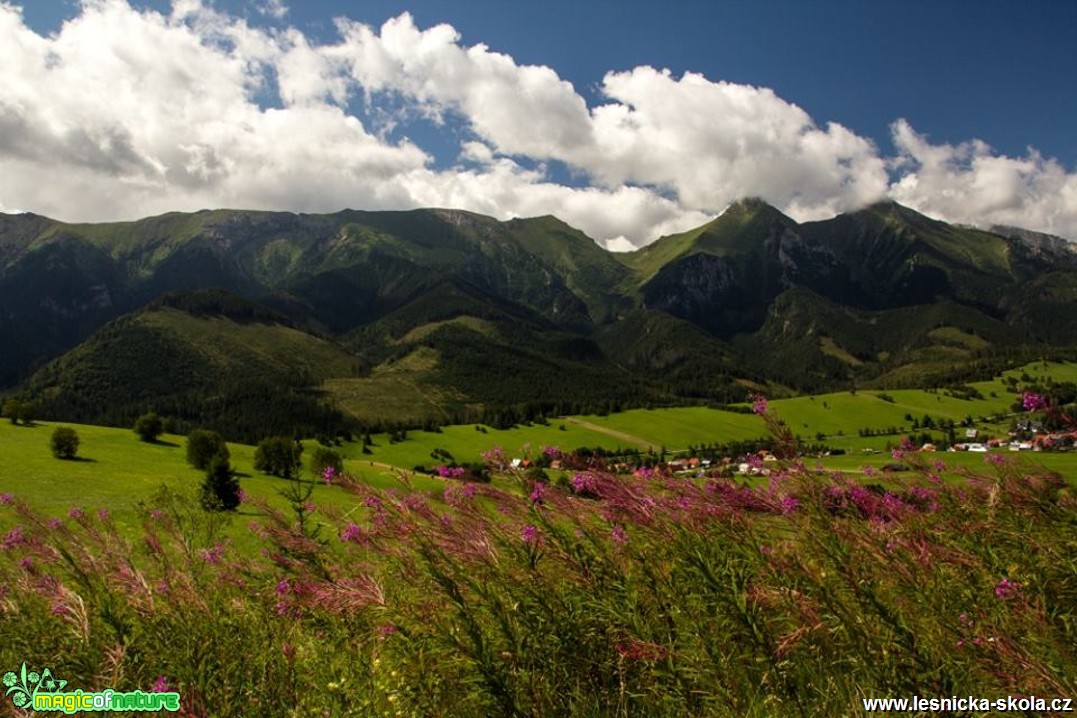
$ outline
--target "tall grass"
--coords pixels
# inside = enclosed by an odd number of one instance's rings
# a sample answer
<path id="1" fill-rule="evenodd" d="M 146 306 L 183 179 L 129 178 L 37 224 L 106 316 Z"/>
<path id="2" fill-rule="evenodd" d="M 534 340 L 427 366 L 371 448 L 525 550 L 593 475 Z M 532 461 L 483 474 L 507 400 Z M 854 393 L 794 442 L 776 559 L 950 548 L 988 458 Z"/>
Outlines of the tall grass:
<path id="1" fill-rule="evenodd" d="M 75 511 L 65 520 L 45 521 L 15 496 L 0 497 L 17 525 L 0 540 L 0 671 L 16 670 L 24 661 L 70 681 L 68 690 L 176 688 L 186 716 L 700 716 L 848 715 L 861 712 L 860 698 L 910 695 L 1077 696 L 1077 503 L 1058 475 L 1004 461 L 955 483 L 938 481 L 938 467 L 906 455 L 920 470 L 916 480 L 885 477 L 881 485 L 862 486 L 789 460 L 761 486 L 654 475 L 621 477 L 595 468 L 565 485 L 447 483 L 443 493 L 376 489 L 343 475 L 334 478 L 337 488 L 355 496 L 352 509 L 310 507 L 297 496 L 291 513 L 260 503 L 262 517 L 250 527 L 262 549 L 241 553 L 222 541 L 216 516 L 173 494 L 161 494 L 147 507 L 140 541 L 119 539 L 109 516 Z M 784 427 L 771 421 L 781 443 Z"/>

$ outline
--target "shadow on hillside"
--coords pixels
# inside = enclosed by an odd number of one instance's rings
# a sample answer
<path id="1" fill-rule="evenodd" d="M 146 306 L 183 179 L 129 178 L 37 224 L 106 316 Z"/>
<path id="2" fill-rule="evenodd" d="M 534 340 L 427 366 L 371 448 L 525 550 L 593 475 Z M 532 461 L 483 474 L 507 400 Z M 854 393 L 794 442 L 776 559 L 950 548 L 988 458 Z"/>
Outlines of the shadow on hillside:
<path id="1" fill-rule="evenodd" d="M 78 463 L 97 463 L 97 459 L 85 457 L 77 456 L 62 460 Z"/>
<path id="2" fill-rule="evenodd" d="M 158 439 L 147 443 L 151 443 L 155 445 L 162 446 L 177 448 L 181 445 L 180 444 L 173 442 Z"/>

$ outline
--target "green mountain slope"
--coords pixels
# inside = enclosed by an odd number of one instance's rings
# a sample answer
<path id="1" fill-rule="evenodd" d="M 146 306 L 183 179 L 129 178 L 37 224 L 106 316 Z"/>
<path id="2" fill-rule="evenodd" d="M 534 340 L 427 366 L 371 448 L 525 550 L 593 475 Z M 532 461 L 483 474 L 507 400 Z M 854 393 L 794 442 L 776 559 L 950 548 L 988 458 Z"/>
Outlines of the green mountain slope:
<path id="1" fill-rule="evenodd" d="M 353 375 L 360 367 L 355 358 L 332 342 L 270 320 L 264 309 L 232 297 L 231 317 L 208 313 L 208 307 L 186 312 L 163 303 L 112 322 L 73 350 L 39 370 L 26 386 L 43 416 L 61 416 L 69 420 L 129 426 L 138 415 L 150 410 L 179 419 L 182 426 L 208 425 L 228 436 L 249 441 L 273 433 L 291 434 L 294 430 L 332 435 L 349 429 L 348 422 L 314 391 L 327 378 Z M 198 299 L 184 298 L 181 302 L 192 308 Z"/>
<path id="2" fill-rule="evenodd" d="M 244 395 L 286 394 L 292 404 L 281 415 L 303 416 L 307 426 L 348 423 L 324 405 L 334 401 L 353 420 L 370 422 L 446 420 L 492 416 L 535 416 L 560 410 L 600 410 L 614 406 L 736 400 L 752 385 L 815 391 L 868 383 L 889 386 L 929 377 L 953 376 L 965 367 L 1031 355 L 1065 354 L 1077 346 L 1077 252 L 1063 240 L 1005 227 L 996 233 L 948 225 L 888 201 L 820 222 L 798 223 L 759 200 L 743 200 L 700 228 L 665 238 L 629 255 L 613 255 L 553 216 L 501 221 L 468 212 L 444 209 L 316 215 L 228 210 L 174 213 L 121 224 L 67 224 L 32 215 L 0 216 L 0 388 L 32 394 L 53 416 L 124 422 L 148 405 L 171 406 L 181 419 L 217 421 L 246 401 L 273 411 Z"/>

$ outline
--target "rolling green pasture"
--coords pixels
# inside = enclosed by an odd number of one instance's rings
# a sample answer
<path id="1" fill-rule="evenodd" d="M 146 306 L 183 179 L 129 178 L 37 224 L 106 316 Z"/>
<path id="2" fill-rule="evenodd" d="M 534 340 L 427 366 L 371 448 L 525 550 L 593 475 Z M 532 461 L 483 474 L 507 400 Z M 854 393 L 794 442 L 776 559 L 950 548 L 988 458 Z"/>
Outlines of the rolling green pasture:
<path id="1" fill-rule="evenodd" d="M 440 448 L 449 451 L 458 463 L 468 463 L 481 460 L 482 453 L 496 446 L 502 447 L 509 456 L 522 457 L 524 447 L 529 445 L 536 454 L 545 446 L 557 446 L 565 450 L 584 446 L 611 449 L 628 446 L 628 442 L 598 431 L 582 427 L 569 420 L 562 421 L 554 420 L 547 426 L 541 425 L 519 426 L 505 431 L 484 427 L 482 432 L 476 425 L 443 426 L 441 432 L 407 431 L 407 440 L 393 444 L 387 434 L 374 435 L 370 455 L 363 455 L 360 443 L 346 444 L 341 450 L 348 462 L 348 468 L 362 470 L 364 462 L 382 463 L 408 469 L 421 464 L 426 466 L 444 461 L 430 457 L 433 451 Z"/>
<path id="2" fill-rule="evenodd" d="M 64 517 L 70 508 L 79 507 L 89 512 L 107 508 L 119 527 L 137 527 L 143 518 L 138 505 L 149 499 L 163 486 L 194 499 L 204 474 L 185 463 L 185 437 L 165 434 L 158 443 L 144 443 L 130 430 L 74 424 L 39 422 L 29 427 L 15 426 L 3 421 L 0 425 L 0 490 L 25 500 L 46 516 Z M 252 496 L 266 499 L 272 506 L 285 510 L 289 504 L 278 493 L 290 484 L 279 478 L 261 474 L 253 469 L 254 446 L 229 444 L 232 464 L 239 473 L 242 489 Z M 80 436 L 79 459 L 72 461 L 57 460 L 52 455 L 48 444 L 53 430 L 58 425 L 73 426 Z M 308 481 L 313 488 L 311 500 L 317 505 L 331 505 L 346 509 L 355 503 L 355 498 L 335 487 L 330 487 L 319 481 Z M 373 486 L 387 488 L 399 485 L 395 471 L 383 466 L 355 466 L 353 471 Z M 439 480 L 418 476 L 411 481 L 416 489 L 433 489 L 443 486 Z M 247 533 L 246 520 L 234 522 L 228 534 L 242 542 Z M 245 519 L 256 518 L 256 511 L 241 507 L 238 516 Z"/>
<path id="3" fill-rule="evenodd" d="M 387 434 L 374 435 L 370 454 L 364 454 L 358 441 L 341 446 L 348 470 L 378 488 L 396 485 L 398 470 L 444 462 L 432 456 L 436 448 L 448 451 L 459 464 L 479 461 L 483 452 L 499 445 L 509 457 L 523 457 L 527 446 L 536 453 L 549 444 L 568 450 L 580 447 L 625 448 L 682 451 L 691 446 L 753 439 L 766 433 L 758 416 L 697 407 L 628 411 L 612 415 L 571 417 L 504 430 L 468 425 L 443 427 L 440 432 L 408 431 L 406 440 L 392 444 Z M 81 439 L 78 461 L 61 461 L 52 457 L 48 444 L 55 423 L 43 422 L 27 427 L 0 423 L 0 491 L 13 493 L 50 516 L 63 516 L 70 507 L 108 508 L 120 524 L 138 525 L 137 506 L 162 486 L 194 495 L 202 475 L 185 463 L 184 437 L 167 435 L 156 445 L 142 442 L 129 430 L 73 424 Z M 859 429 L 912 429 L 906 415 L 961 421 L 971 416 L 977 426 L 994 435 L 1002 435 L 1012 418 L 1008 416 L 1016 395 L 1006 390 L 1005 376 L 973 385 L 985 398 L 966 399 L 920 390 L 891 390 L 887 401 L 877 391 L 844 392 L 771 401 L 769 411 L 785 420 L 796 434 L 811 442 L 821 432 L 827 445 L 847 450 L 847 455 L 825 458 L 826 469 L 860 473 L 865 466 L 880 468 L 892 460 L 887 447 L 900 441 L 900 435 L 859 437 Z M 287 507 L 279 492 L 287 483 L 254 471 L 252 446 L 229 444 L 233 462 L 246 493 L 268 499 L 274 506 Z M 1034 461 L 1077 481 L 1077 454 L 1019 454 L 1003 452 L 1008 461 Z M 1050 377 L 1056 381 L 1077 381 L 1077 364 L 1035 364 L 1006 373 L 1018 377 L 1025 373 L 1034 379 Z M 354 500 L 339 490 L 314 481 L 313 502 L 346 506 Z M 951 467 L 983 468 L 985 454 L 937 454 Z M 420 475 L 413 478 L 415 488 L 438 489 L 443 482 Z M 307 442 L 308 456 L 315 443 Z"/>

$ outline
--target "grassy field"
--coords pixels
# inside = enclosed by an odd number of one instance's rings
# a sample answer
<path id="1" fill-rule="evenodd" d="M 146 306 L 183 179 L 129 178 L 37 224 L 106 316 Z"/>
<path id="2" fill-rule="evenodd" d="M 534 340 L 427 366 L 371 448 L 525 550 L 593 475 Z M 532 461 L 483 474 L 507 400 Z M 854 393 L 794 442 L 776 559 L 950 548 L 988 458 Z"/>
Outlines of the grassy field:
<path id="1" fill-rule="evenodd" d="M 166 434 L 156 443 L 142 442 L 132 431 L 86 425 L 40 422 L 28 427 L 2 422 L 0 431 L 0 491 L 14 494 L 48 517 L 64 517 L 71 508 L 81 508 L 88 512 L 107 509 L 119 527 L 133 531 L 145 516 L 138 506 L 147 501 L 163 486 L 193 501 L 204 474 L 186 464 L 184 437 Z M 239 473 L 241 486 L 248 495 L 264 499 L 277 509 L 287 509 L 288 504 L 279 494 L 290 482 L 256 472 L 253 467 L 254 447 L 229 443 L 232 464 Z M 59 425 L 75 427 L 81 441 L 78 460 L 62 461 L 51 456 L 49 441 L 54 427 Z M 317 505 L 330 505 L 345 509 L 354 506 L 354 498 L 307 476 L 306 481 L 313 489 L 311 500 Z M 398 487 L 397 472 L 389 466 L 353 466 L 354 473 L 371 486 L 386 488 Z M 247 542 L 246 520 L 257 516 L 253 510 L 241 507 L 227 533 L 238 542 Z M 442 481 L 417 475 L 413 480 L 414 487 L 421 490 L 442 488 Z"/>
<path id="2" fill-rule="evenodd" d="M 572 484 L 505 492 L 495 485 L 455 484 L 455 493 L 387 492 L 343 480 L 355 510 L 321 513 L 323 541 L 286 517 L 265 516 L 248 549 L 230 546 L 205 529 L 206 514 L 156 516 L 129 542 L 117 541 L 107 522 L 91 516 L 49 522 L 17 499 L 0 499 L 0 517 L 15 523 L 0 540 L 0 668 L 8 689 L 3 706 L 25 706 L 47 670 L 74 691 L 168 691 L 190 718 L 329 716 L 653 716 L 657 718 L 863 715 L 866 696 L 1072 696 L 1077 694 L 1077 538 L 1072 531 L 1077 501 L 1050 476 L 987 469 L 965 484 L 935 481 L 929 473 L 889 482 L 888 491 L 792 468 L 785 476 L 751 486 L 589 472 Z M 953 706 L 945 715 L 994 715 L 989 707 L 968 711 Z M 1054 715 L 1039 703 L 1022 715 Z"/>
<path id="3" fill-rule="evenodd" d="M 329 485 L 305 476 L 315 508 L 298 522 L 280 491 L 291 484 L 253 471 L 253 446 L 228 445 L 248 501 L 224 520 L 197 507 L 200 473 L 186 465 L 184 438 L 170 435 L 146 444 L 131 431 L 79 425 L 81 461 L 60 461 L 48 451 L 53 425 L 0 425 L 0 669 L 14 706 L 25 705 L 44 667 L 81 690 L 175 690 L 187 716 L 406 715 L 772 716 L 861 714 L 864 696 L 913 695 L 1074 696 L 1077 667 L 1077 545 L 1074 538 L 1076 454 L 940 453 L 903 457 L 920 470 L 882 473 L 891 453 L 856 453 L 791 464 L 768 479 L 734 481 L 612 474 L 596 468 L 563 481 L 523 485 L 509 475 L 482 485 L 415 476 L 405 488 L 395 467 L 441 463 L 430 455 L 439 448 L 468 463 L 495 445 L 514 457 L 545 447 L 683 446 L 762 435 L 772 414 L 847 436 L 924 410 L 937 418 L 998 415 L 1014 398 L 995 381 L 980 387 L 984 400 L 965 400 L 922 392 L 836 394 L 772 402 L 767 417 L 695 408 L 577 417 L 504 431 L 468 425 L 408 434 L 402 442 L 377 435 L 368 455 L 359 442 L 343 446 L 348 472 Z M 177 492 L 159 514 L 139 505 L 163 485 Z M 1063 474 L 1070 488 L 1035 464 Z M 863 442 L 893 441 L 893 437 L 855 437 Z"/>
<path id="4" fill-rule="evenodd" d="M 431 454 L 438 449 L 448 451 L 459 464 L 480 461 L 482 453 L 498 445 L 512 458 L 553 445 L 567 451 L 578 447 L 680 451 L 696 445 L 755 439 L 766 432 L 757 416 L 697 407 L 629 411 L 605 416 L 568 417 L 542 425 L 520 426 L 506 431 L 473 425 L 447 426 L 439 432 L 409 431 L 405 441 L 393 443 L 387 434 L 374 435 L 369 455 L 358 442 L 341 446 L 349 470 L 377 488 L 397 485 L 397 470 L 445 463 Z M 15 493 L 48 515 L 62 515 L 71 507 L 108 508 L 121 524 L 137 524 L 137 506 L 163 485 L 181 492 L 195 492 L 202 475 L 185 463 L 184 437 L 167 435 L 157 444 L 143 443 L 129 430 L 75 425 L 82 442 L 78 461 L 59 461 L 50 455 L 48 444 L 54 424 L 42 422 L 28 428 L 3 422 L 0 428 L 0 490 Z M 892 460 L 887 447 L 900 442 L 900 435 L 859 437 L 859 429 L 911 428 L 906 415 L 961 421 L 971 416 L 978 426 L 1001 436 L 1011 420 L 983 421 L 1009 412 L 1016 395 L 1006 391 L 1005 377 L 1028 375 L 1032 380 L 1077 381 L 1077 364 L 1036 364 L 1009 372 L 1002 377 L 972 385 L 984 399 L 966 399 L 919 390 L 891 390 L 886 401 L 875 391 L 846 392 L 772 401 L 769 409 L 806 440 L 814 442 L 817 433 L 824 434 L 823 444 L 847 450 L 847 455 L 825 458 L 825 469 L 861 473 L 866 466 L 877 470 Z M 277 495 L 286 482 L 253 471 L 253 447 L 231 443 L 232 460 L 245 491 L 284 508 L 285 502 Z M 1003 454 L 1008 461 L 1034 461 L 1077 481 L 1077 454 Z M 939 454 L 950 466 L 982 469 L 985 454 Z M 318 503 L 348 502 L 339 492 L 316 481 L 312 500 Z M 439 480 L 416 476 L 416 488 L 439 489 L 444 486 Z M 315 443 L 307 442 L 308 456 Z"/>

